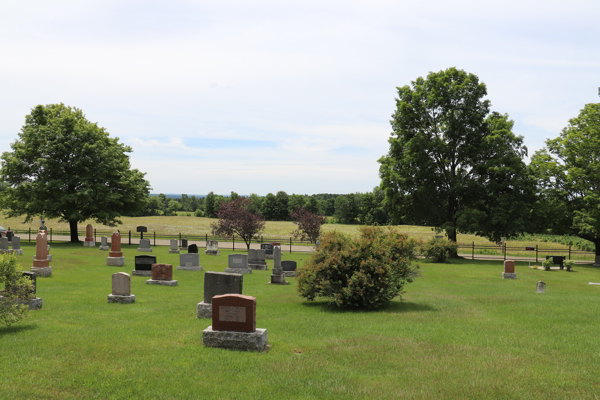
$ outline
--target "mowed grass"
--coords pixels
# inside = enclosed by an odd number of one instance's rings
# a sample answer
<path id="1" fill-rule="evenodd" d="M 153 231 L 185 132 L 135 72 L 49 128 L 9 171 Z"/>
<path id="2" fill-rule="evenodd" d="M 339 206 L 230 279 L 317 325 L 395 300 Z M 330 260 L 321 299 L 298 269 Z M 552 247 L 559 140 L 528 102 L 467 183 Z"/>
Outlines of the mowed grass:
<path id="1" fill-rule="evenodd" d="M 597 399 L 600 391 L 598 332 L 600 328 L 599 286 L 590 286 L 587 282 L 600 282 L 600 269 L 577 265 L 574 272 L 533 270 L 517 262 L 517 280 L 501 280 L 502 261 L 453 260 L 452 264 L 433 264 L 420 260 L 422 276 L 407 286 L 403 301 L 396 299 L 380 311 L 347 311 L 330 308 L 325 301 L 307 302 L 296 294 L 296 278 L 289 278 L 290 286 L 269 285 L 270 271 L 257 271 L 245 276 L 245 294 L 257 297 L 257 327 L 268 329 L 270 352 L 256 353 L 203 348 L 202 331 L 212 323 L 209 319 L 195 319 L 195 306 L 203 297 L 203 272 L 173 270 L 179 287 L 145 285 L 146 277 L 132 277 L 136 304 L 107 304 L 107 296 L 111 289 L 111 274 L 118 271 L 132 272 L 136 246 L 124 246 L 126 268 L 104 266 L 106 251 L 65 243 L 52 244 L 53 278 L 38 278 L 38 296 L 44 299 L 44 309 L 30 313 L 28 318 L 9 328 L 0 327 L 0 399 L 378 399 Z M 222 251 L 220 257 L 200 255 L 205 270 L 224 271 L 229 251 Z M 153 254 L 162 262 L 178 265 L 178 256 L 167 252 L 167 247 L 155 247 Z M 23 266 L 30 268 L 33 244 L 23 243 L 25 255 L 18 258 Z M 310 255 L 284 252 L 283 259 L 295 259 L 302 268 Z M 548 285 L 546 294 L 535 294 L 536 282 L 543 280 Z"/>

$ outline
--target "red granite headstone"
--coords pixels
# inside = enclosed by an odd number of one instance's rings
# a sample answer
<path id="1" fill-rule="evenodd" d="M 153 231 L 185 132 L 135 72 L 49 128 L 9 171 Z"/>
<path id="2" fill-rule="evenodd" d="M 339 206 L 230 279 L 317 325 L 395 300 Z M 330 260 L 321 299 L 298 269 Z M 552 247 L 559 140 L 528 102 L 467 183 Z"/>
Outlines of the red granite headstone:
<path id="1" fill-rule="evenodd" d="M 515 265 L 516 265 L 515 261 L 511 260 L 505 260 L 504 263 L 504 273 L 515 273 Z"/>
<path id="2" fill-rule="evenodd" d="M 48 255 L 48 251 L 47 236 L 45 231 L 40 231 L 36 238 L 36 256 L 34 261 L 33 259 L 33 267 L 40 268 L 45 268 L 49 266 Z"/>
<path id="3" fill-rule="evenodd" d="M 93 228 L 91 224 L 88 224 L 86 227 L 86 235 L 85 240 L 86 242 L 90 242 L 94 241 L 93 234 Z"/>
<path id="4" fill-rule="evenodd" d="M 216 331 L 256 332 L 256 298 L 237 294 L 225 294 L 212 297 L 212 329 Z"/>
<path id="5" fill-rule="evenodd" d="M 121 240 L 120 233 L 116 232 L 112 234 L 111 241 L 111 250 L 109 253 L 109 257 L 121 257 L 123 256 L 123 252 L 121 250 Z"/>
<path id="6" fill-rule="evenodd" d="M 156 264 L 152 264 L 152 280 L 168 280 L 168 281 L 172 280 L 172 265 L 170 264 L 162 264 L 158 263 Z"/>
<path id="7" fill-rule="evenodd" d="M 271 245 L 276 246 L 281 246 L 281 243 L 279 242 L 271 242 Z"/>

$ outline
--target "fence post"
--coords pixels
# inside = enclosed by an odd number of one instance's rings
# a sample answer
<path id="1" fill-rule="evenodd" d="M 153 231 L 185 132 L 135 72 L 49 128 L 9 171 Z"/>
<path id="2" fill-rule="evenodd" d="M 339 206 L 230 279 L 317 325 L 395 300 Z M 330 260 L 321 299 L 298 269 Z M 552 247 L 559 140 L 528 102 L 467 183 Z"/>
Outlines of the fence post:
<path id="1" fill-rule="evenodd" d="M 95 227 L 94 229 L 94 242 L 98 241 L 97 240 L 97 232 Z"/>
<path id="2" fill-rule="evenodd" d="M 207 242 L 209 240 L 207 238 L 207 234 L 205 234 L 205 246 L 207 246 Z"/>
<path id="3" fill-rule="evenodd" d="M 129 245 L 131 245 L 131 230 L 129 230 Z"/>
<path id="4" fill-rule="evenodd" d="M 538 260 L 538 245 L 536 245 L 536 259 L 535 261 L 537 264 Z"/>
<path id="5" fill-rule="evenodd" d="M 153 231 L 154 245 L 152 246 L 156 247 L 156 233 L 157 232 Z"/>
<path id="6" fill-rule="evenodd" d="M 181 247 L 181 233 L 179 233 L 179 247 Z"/>
<path id="7" fill-rule="evenodd" d="M 292 253 L 292 239 L 290 236 L 290 253 Z"/>
<path id="8" fill-rule="evenodd" d="M 569 245 L 568 254 L 568 259 L 571 260 L 571 245 Z"/>
<path id="9" fill-rule="evenodd" d="M 233 242 L 232 248 L 234 252 L 235 249 L 235 235 L 232 235 L 232 244 Z"/>
<path id="10" fill-rule="evenodd" d="M 31 229 L 29 226 L 29 242 L 31 242 Z"/>
<path id="11" fill-rule="evenodd" d="M 506 249 L 507 251 L 506 247 L 506 243 L 504 243 L 504 260 L 506 260 Z"/>
<path id="12" fill-rule="evenodd" d="M 53 232 L 52 228 L 50 228 L 50 243 L 52 243 L 52 232 Z"/>
<path id="13" fill-rule="evenodd" d="M 474 257 L 475 245 L 473 240 L 472 245 L 472 260 L 474 260 Z"/>

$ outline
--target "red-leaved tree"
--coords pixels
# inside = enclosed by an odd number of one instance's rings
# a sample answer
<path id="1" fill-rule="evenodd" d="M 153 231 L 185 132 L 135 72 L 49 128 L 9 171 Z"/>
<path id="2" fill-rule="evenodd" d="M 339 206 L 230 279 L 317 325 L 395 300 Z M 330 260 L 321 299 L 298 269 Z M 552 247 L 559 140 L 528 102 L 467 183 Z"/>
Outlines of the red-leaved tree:
<path id="1" fill-rule="evenodd" d="M 251 204 L 251 200 L 247 198 L 237 198 L 237 199 L 221 203 L 217 216 L 220 221 L 211 225 L 213 235 L 231 236 L 236 235 L 243 239 L 249 249 L 251 239 L 264 229 L 265 222 L 261 215 L 254 214 L 248 210 Z"/>
<path id="2" fill-rule="evenodd" d="M 321 237 L 321 227 L 325 222 L 325 217 L 309 211 L 303 208 L 299 208 L 291 214 L 297 226 L 297 230 L 293 232 L 294 237 L 304 240 L 307 238 L 314 243 Z"/>

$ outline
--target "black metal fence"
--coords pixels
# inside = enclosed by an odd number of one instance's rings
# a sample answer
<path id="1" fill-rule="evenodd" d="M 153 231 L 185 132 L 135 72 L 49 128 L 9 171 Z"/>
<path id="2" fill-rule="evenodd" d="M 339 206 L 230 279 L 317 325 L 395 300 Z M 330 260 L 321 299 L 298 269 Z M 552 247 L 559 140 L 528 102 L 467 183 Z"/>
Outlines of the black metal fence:
<path id="1" fill-rule="evenodd" d="M 464 256 L 470 254 L 472 259 L 479 258 L 501 259 L 514 258 L 526 258 L 536 262 L 542 261 L 548 256 L 564 256 L 567 260 L 595 261 L 595 253 L 576 249 L 571 246 L 565 247 L 549 247 L 537 245 L 533 246 L 523 246 L 508 245 L 505 243 L 501 245 L 482 245 L 473 243 L 458 243 L 458 253 Z"/>

